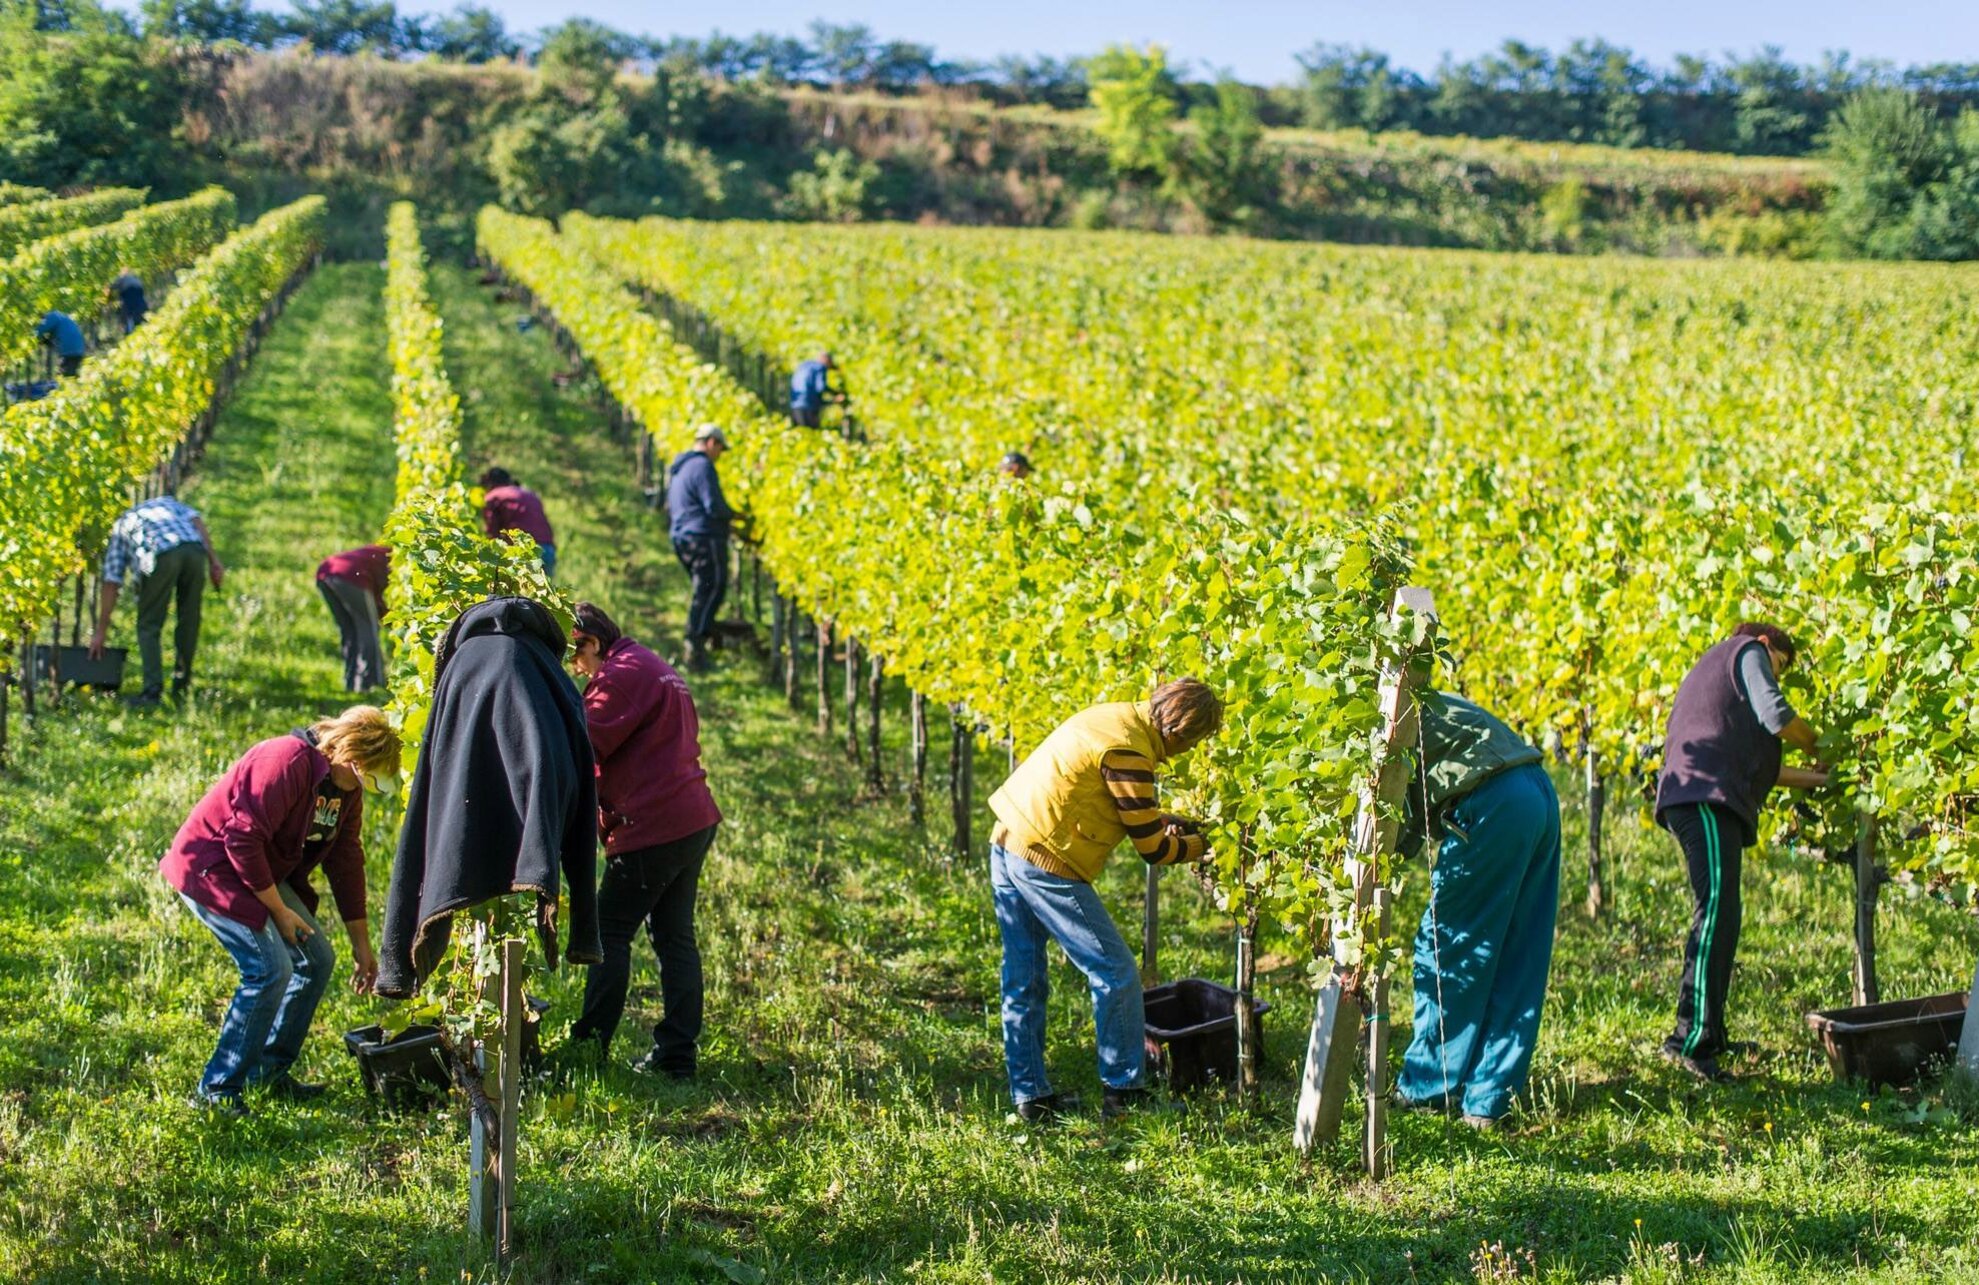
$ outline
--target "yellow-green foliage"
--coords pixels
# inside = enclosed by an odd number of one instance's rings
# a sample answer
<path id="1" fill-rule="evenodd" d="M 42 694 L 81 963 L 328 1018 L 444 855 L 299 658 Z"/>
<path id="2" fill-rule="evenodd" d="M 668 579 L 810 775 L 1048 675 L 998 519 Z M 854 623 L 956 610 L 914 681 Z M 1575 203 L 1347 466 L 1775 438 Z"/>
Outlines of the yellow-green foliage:
<path id="1" fill-rule="evenodd" d="M 129 269 L 153 285 L 161 275 L 183 268 L 224 240 L 236 224 L 236 202 L 231 193 L 215 186 L 183 200 L 138 207 L 112 222 L 89 225 L 37 240 L 0 265 L 0 367 L 31 355 L 37 341 L 32 329 L 46 311 L 57 310 L 85 319 L 103 308 L 110 283 L 120 270 Z"/>
<path id="2" fill-rule="evenodd" d="M 307 264 L 320 242 L 325 207 L 321 197 L 310 197 L 269 213 L 206 256 L 186 275 L 145 325 L 43 399 L 14 407 L 0 417 L 0 642 L 18 640 L 53 611 L 62 584 L 87 566 L 117 513 L 128 503 L 130 486 L 157 466 L 211 404 L 223 367 L 240 349 L 250 329 L 288 281 Z"/>
<path id="3" fill-rule="evenodd" d="M 10 257 L 33 241 L 79 227 L 109 221 L 142 204 L 146 195 L 146 189 L 105 188 L 75 198 L 36 200 L 0 205 L 0 261 Z"/>
<path id="4" fill-rule="evenodd" d="M 1675 688 L 1695 656 L 1743 618 L 1773 618 L 1791 629 L 1804 654 L 1788 693 L 1824 733 L 1821 755 L 1840 772 L 1810 841 L 1847 844 L 1857 805 L 1930 831 L 1890 859 L 1923 878 L 1973 879 L 1979 843 L 1964 819 L 1979 790 L 1979 665 L 1965 639 L 1978 596 L 1969 458 L 1979 406 L 1979 277 L 1958 268 L 1587 260 L 1022 231 L 605 221 L 571 216 L 565 230 L 617 276 L 682 297 L 750 346 L 789 361 L 823 342 L 836 348 L 870 433 L 988 469 L 1007 448 L 1030 451 L 1043 476 L 1138 499 L 1150 515 L 1211 509 L 1240 513 L 1271 529 L 1327 513 L 1399 506 L 1421 578 L 1435 590 L 1465 689 L 1539 736 L 1591 744 L 1616 768 L 1652 763 Z"/>
<path id="5" fill-rule="evenodd" d="M 1386 602 L 1409 564 L 1385 521 L 1331 520 L 1264 525 L 1212 508 L 1158 513 L 1131 493 L 1081 482 L 1007 483 L 961 459 L 896 441 L 864 446 L 783 423 L 678 341 L 597 264 L 540 222 L 486 208 L 478 219 L 478 244 L 567 328 L 618 402 L 667 445 L 683 445 L 698 422 L 720 423 L 736 444 L 723 473 L 752 518 L 751 535 L 782 588 L 935 701 L 957 702 L 1026 749 L 1071 711 L 1096 700 L 1143 696 L 1158 679 L 1193 673 L 1223 691 L 1229 706 L 1225 733 L 1191 758 L 1191 801 L 1216 826 L 1223 889 L 1232 905 L 1254 897 L 1316 953 L 1347 891 L 1340 865 L 1376 718 L 1374 683 L 1381 659 L 1424 644 L 1424 621 L 1387 625 Z"/>
<path id="6" fill-rule="evenodd" d="M 427 720 L 436 646 L 455 618 L 468 607 L 494 596 L 527 596 L 546 604 L 567 627 L 572 613 L 567 595 L 548 582 L 533 544 L 491 539 L 483 534 L 474 498 L 460 479 L 460 408 L 443 366 L 442 323 L 429 298 L 416 211 L 411 203 L 399 202 L 389 213 L 386 306 L 395 411 L 394 432 L 399 463 L 396 501 L 383 537 L 393 550 L 392 582 L 388 605 L 392 639 L 392 707 L 401 724 L 409 773 Z"/>

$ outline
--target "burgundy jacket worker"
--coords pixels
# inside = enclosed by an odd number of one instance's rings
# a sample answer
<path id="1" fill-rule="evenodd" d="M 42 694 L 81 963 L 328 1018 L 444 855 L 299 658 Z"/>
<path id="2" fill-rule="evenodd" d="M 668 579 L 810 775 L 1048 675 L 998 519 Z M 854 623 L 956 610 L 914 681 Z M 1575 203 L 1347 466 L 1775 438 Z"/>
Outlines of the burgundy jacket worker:
<path id="1" fill-rule="evenodd" d="M 317 568 L 317 585 L 339 629 L 346 692 L 360 692 L 385 686 L 385 666 L 380 639 L 380 622 L 385 614 L 384 595 L 389 580 L 390 548 L 383 545 L 368 545 L 326 557 Z"/>
<path id="2" fill-rule="evenodd" d="M 485 490 L 482 512 L 485 533 L 492 538 L 505 538 L 509 532 L 520 532 L 529 536 L 539 547 L 545 574 L 554 577 L 557 557 L 555 537 L 540 496 L 533 490 L 520 485 L 506 469 L 491 466 L 480 476 L 479 483 Z"/>
<path id="3" fill-rule="evenodd" d="M 624 1011 L 629 980 L 631 939 L 645 925 L 660 963 L 664 1018 L 654 1029 L 654 1046 L 633 1066 L 683 1079 L 694 1075 L 703 1009 L 703 978 L 693 919 L 700 873 L 721 818 L 700 761 L 698 717 L 687 684 L 662 658 L 628 637 L 594 603 L 577 604 L 571 663 L 590 680 L 584 692 L 585 715 L 597 762 L 600 831 L 609 855 L 598 898 L 604 962 L 591 970 L 573 1038 L 593 1037 L 607 1050 Z"/>
<path id="4" fill-rule="evenodd" d="M 241 977 L 193 1101 L 244 1115 L 243 1090 L 254 1083 L 289 1099 L 316 1096 L 323 1086 L 299 1083 L 290 1074 L 335 964 L 335 953 L 314 918 L 319 901 L 308 876 L 319 864 L 325 871 L 354 952 L 353 987 L 368 991 L 378 968 L 369 939 L 361 832 L 363 789 L 383 791 L 399 769 L 400 739 L 381 709 L 359 705 L 290 735 L 266 740 L 251 747 L 200 799 L 159 864 L 162 875 L 235 961 Z"/>

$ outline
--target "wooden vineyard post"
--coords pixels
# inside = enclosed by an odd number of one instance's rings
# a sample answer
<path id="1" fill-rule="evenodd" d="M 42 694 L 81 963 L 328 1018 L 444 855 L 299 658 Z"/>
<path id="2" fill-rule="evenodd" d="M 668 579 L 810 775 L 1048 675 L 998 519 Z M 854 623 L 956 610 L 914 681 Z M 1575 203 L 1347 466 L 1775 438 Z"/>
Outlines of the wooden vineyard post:
<path id="1" fill-rule="evenodd" d="M 882 658 L 873 653 L 869 658 L 868 675 L 868 703 L 869 707 L 867 785 L 872 795 L 877 798 L 884 794 L 885 788 L 882 759 L 882 738 L 881 721 L 884 696 L 884 672 Z"/>
<path id="2" fill-rule="evenodd" d="M 972 851 L 973 773 L 974 738 L 972 726 L 961 706 L 951 707 L 951 747 L 949 767 L 950 813 L 952 828 L 951 849 L 957 859 L 966 860 Z"/>
<path id="3" fill-rule="evenodd" d="M 1411 752 L 1420 740 L 1414 692 L 1419 677 L 1408 657 L 1385 664 L 1380 680 L 1381 729 L 1378 735 L 1373 773 L 1363 784 L 1346 870 L 1353 887 L 1354 901 L 1344 921 L 1335 921 L 1335 967 L 1316 999 L 1294 1132 L 1294 1145 L 1302 1154 L 1337 1137 L 1351 1087 L 1351 1076 L 1364 1015 L 1370 1036 L 1363 1157 L 1371 1176 L 1380 1176 L 1386 1167 L 1384 1080 L 1387 1042 L 1386 988 L 1372 958 L 1354 959 L 1343 938 L 1358 935 L 1363 951 L 1377 949 L 1387 922 L 1388 896 L 1378 877 L 1381 858 L 1393 849 L 1399 812 L 1411 774 Z M 1390 619 L 1397 619 L 1406 611 L 1433 617 L 1435 604 L 1427 589 L 1405 588 L 1399 591 Z"/>
<path id="4" fill-rule="evenodd" d="M 1158 959 L 1159 925 L 1159 865 L 1148 864 L 1145 874 L 1144 912 L 1141 966 L 1141 980 L 1144 989 L 1160 983 Z"/>
<path id="5" fill-rule="evenodd" d="M 506 1263 L 512 1251 L 522 1070 L 523 984 L 525 942 L 517 938 L 501 942 L 501 964 L 497 974 L 485 983 L 501 1015 L 494 1051 L 483 1045 L 474 1055 L 486 1088 L 492 1071 L 494 1092 L 488 1094 L 496 1110 L 492 1128 L 482 1112 L 471 1112 L 469 1229 L 472 1234 L 495 1241 L 499 1262 Z"/>
<path id="6" fill-rule="evenodd" d="M 1853 988 L 1853 1003 L 1858 1006 L 1879 1003 L 1879 990 L 1876 967 L 1875 914 L 1880 879 L 1876 865 L 1877 816 L 1873 813 L 1860 812 L 1855 858 L 1855 902 Z"/>
<path id="7" fill-rule="evenodd" d="M 786 639 L 782 680 L 787 704 L 793 710 L 798 709 L 798 654 L 800 634 L 799 623 L 800 617 L 793 598 L 786 596 L 784 600 Z"/>
<path id="8" fill-rule="evenodd" d="M 769 655 L 770 667 L 769 673 L 772 679 L 780 675 L 782 660 L 782 652 L 786 644 L 786 630 L 782 598 L 780 594 L 772 594 L 772 616 Z"/>
<path id="9" fill-rule="evenodd" d="M 909 797 L 911 822 L 919 830 L 925 830 L 926 820 L 925 779 L 928 755 L 928 733 L 925 696 L 917 690 L 910 693 L 909 709 L 910 719 L 910 752 Z"/>
<path id="10" fill-rule="evenodd" d="M 843 673 L 845 716 L 845 750 L 855 764 L 861 760 L 861 750 L 859 727 L 859 707 L 861 695 L 858 672 L 859 648 L 857 642 L 848 634 L 843 641 Z"/>
<path id="11" fill-rule="evenodd" d="M 831 623 L 821 618 L 814 620 L 816 635 L 817 734 L 822 738 L 827 738 L 831 735 L 832 723 L 832 703 L 830 697 L 828 677 L 828 665 L 831 646 Z"/>
<path id="12" fill-rule="evenodd" d="M 1259 1087 L 1259 1027 L 1254 1009 L 1256 906 L 1252 904 L 1247 906 L 1237 931 L 1235 980 L 1236 986 L 1235 1027 L 1238 1069 L 1237 1082 L 1240 1101 L 1247 1107 L 1255 1106 Z"/>
<path id="13" fill-rule="evenodd" d="M 1590 734 L 1585 749 L 1585 782 L 1588 831 L 1588 878 L 1586 900 L 1586 911 L 1590 918 L 1600 917 L 1605 902 L 1603 860 L 1603 838 L 1602 827 L 1605 808 L 1605 785 L 1599 772 L 1599 757 Z"/>

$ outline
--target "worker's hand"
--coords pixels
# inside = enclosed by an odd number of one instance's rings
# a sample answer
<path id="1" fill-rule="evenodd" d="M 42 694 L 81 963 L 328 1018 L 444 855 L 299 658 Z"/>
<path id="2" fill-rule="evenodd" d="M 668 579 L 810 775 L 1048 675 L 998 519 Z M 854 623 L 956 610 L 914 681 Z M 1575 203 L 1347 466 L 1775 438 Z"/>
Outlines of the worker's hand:
<path id="1" fill-rule="evenodd" d="M 1201 833 L 1201 822 L 1188 818 L 1169 814 L 1164 816 L 1163 831 L 1168 835 L 1182 837 Z"/>
<path id="2" fill-rule="evenodd" d="M 351 980 L 352 990 L 358 994 L 368 994 L 373 991 L 378 971 L 378 964 L 369 942 L 362 942 L 353 946 L 353 972 Z"/>
<path id="3" fill-rule="evenodd" d="M 284 942 L 300 949 L 309 938 L 311 930 L 307 922 L 295 912 L 284 906 L 271 912 Z"/>
<path id="4" fill-rule="evenodd" d="M 220 588 L 223 580 L 225 569 L 221 562 L 217 558 L 209 560 L 209 578 L 212 585 L 216 590 Z"/>
<path id="5" fill-rule="evenodd" d="M 92 632 L 87 649 L 89 658 L 93 660 L 100 660 L 104 654 L 106 641 L 104 629 L 99 627 Z"/>

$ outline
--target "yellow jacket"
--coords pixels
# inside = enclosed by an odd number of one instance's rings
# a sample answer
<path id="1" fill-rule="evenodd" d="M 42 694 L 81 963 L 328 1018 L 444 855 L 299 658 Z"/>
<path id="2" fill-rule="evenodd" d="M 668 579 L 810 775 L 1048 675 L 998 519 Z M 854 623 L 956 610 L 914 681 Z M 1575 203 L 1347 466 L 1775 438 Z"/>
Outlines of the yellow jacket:
<path id="1" fill-rule="evenodd" d="M 1102 777 L 1102 761 L 1108 753 L 1127 752 L 1155 764 L 1165 755 L 1147 702 L 1114 702 L 1093 706 L 1067 719 L 1025 759 L 990 799 L 990 808 L 1000 823 L 998 842 L 1008 851 L 1022 856 L 1051 873 L 1092 883 L 1114 847 L 1129 834 L 1116 793 Z M 1170 840 L 1177 857 L 1185 845 Z M 1200 840 L 1192 848 L 1200 854 Z"/>

